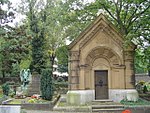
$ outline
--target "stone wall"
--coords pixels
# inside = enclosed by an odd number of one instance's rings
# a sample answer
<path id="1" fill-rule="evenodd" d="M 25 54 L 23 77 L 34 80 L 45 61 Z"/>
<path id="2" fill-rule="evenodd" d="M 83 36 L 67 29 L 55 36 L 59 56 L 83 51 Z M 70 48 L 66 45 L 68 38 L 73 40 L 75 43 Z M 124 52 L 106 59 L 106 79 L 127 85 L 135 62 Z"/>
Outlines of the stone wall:
<path id="1" fill-rule="evenodd" d="M 144 81 L 148 82 L 149 81 L 150 83 L 150 76 L 147 75 L 149 74 L 135 74 L 135 79 L 137 84 L 138 81 Z"/>

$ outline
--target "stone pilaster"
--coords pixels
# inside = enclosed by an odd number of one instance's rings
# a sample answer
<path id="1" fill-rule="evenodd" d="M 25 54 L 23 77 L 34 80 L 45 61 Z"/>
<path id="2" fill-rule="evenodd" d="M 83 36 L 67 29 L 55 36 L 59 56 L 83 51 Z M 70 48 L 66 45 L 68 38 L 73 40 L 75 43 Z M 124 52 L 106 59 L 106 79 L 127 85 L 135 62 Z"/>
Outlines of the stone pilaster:
<path id="1" fill-rule="evenodd" d="M 126 89 L 135 88 L 135 80 L 134 65 L 134 51 L 126 51 L 124 52 L 125 56 L 125 67 L 126 65 L 125 74 L 125 80 L 126 84 L 125 82 L 126 86 Z"/>
<path id="2" fill-rule="evenodd" d="M 71 90 L 75 90 L 79 88 L 79 52 L 77 51 L 71 51 L 70 54 L 70 65 L 69 80 L 69 89 Z"/>

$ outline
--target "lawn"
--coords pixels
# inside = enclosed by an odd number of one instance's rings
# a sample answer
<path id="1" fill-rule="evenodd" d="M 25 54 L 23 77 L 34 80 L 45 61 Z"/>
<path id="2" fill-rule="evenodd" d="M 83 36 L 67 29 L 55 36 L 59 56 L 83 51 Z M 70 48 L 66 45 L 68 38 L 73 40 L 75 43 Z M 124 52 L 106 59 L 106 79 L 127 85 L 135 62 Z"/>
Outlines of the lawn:
<path id="1" fill-rule="evenodd" d="M 1 94 L 0 92 L 0 99 L 3 95 L 2 92 Z"/>

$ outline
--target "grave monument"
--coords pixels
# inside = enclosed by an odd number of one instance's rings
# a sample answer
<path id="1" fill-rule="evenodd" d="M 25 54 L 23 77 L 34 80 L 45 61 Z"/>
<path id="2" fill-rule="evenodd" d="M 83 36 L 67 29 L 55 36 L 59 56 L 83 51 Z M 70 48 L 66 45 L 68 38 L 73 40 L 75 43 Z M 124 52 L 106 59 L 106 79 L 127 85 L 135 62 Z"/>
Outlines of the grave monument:
<path id="1" fill-rule="evenodd" d="M 93 100 L 108 99 L 118 102 L 123 99 L 127 97 L 126 96 L 131 94 L 133 97 L 131 98 L 135 100 L 138 98 L 137 93 L 134 86 L 135 86 L 134 61 L 134 52 L 136 47 L 133 43 L 126 48 L 124 46 L 124 42 L 123 36 L 112 24 L 103 14 L 100 14 L 93 23 L 90 24 L 69 46 L 70 57 L 69 61 L 69 90 L 67 94 L 67 100 L 69 104 L 84 104 Z"/>

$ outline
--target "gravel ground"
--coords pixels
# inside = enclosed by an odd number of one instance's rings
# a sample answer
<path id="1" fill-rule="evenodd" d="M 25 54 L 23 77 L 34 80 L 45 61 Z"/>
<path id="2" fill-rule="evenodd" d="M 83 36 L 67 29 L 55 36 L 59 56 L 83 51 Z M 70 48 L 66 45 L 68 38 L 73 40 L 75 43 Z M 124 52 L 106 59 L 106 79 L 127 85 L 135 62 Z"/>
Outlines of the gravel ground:
<path id="1" fill-rule="evenodd" d="M 26 113 L 91 113 L 89 112 L 67 112 L 61 111 L 63 112 L 57 111 L 43 111 L 37 110 L 39 111 L 35 110 L 26 110 Z M 145 110 L 143 109 L 132 109 L 132 111 L 131 109 L 132 113 L 150 113 L 150 109 Z M 113 112 L 111 112 L 111 113 L 115 113 Z M 99 113 L 101 113 L 100 111 Z M 106 113 L 106 112 L 105 111 L 105 113 Z M 109 113 L 110 113 L 110 112 L 109 112 Z"/>
<path id="2" fill-rule="evenodd" d="M 37 110 L 25 110 L 27 113 L 83 113 L 83 112 L 64 112 L 62 111 L 62 112 L 59 112 L 59 111 L 41 111 L 39 110 L 38 112 Z M 85 113 L 85 112 L 84 112 Z M 87 113 L 87 112 L 86 113 Z"/>

